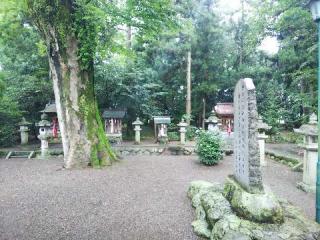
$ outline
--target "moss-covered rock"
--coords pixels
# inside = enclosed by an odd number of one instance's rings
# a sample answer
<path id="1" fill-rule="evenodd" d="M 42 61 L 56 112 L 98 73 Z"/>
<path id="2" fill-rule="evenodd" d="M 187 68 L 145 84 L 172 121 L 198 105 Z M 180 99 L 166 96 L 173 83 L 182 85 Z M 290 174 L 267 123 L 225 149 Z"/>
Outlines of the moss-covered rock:
<path id="1" fill-rule="evenodd" d="M 192 222 L 192 226 L 194 231 L 198 236 L 206 238 L 210 238 L 211 234 L 211 232 L 209 228 L 208 223 L 204 220 L 197 220 Z"/>
<path id="2" fill-rule="evenodd" d="M 237 214 L 239 216 L 245 219 L 250 220 L 257 222 L 264 223 L 283 223 L 283 212 L 278 200 L 274 197 L 272 193 L 267 192 L 259 194 L 253 194 L 248 192 L 241 187 L 232 177 L 228 178 L 224 188 L 224 195 L 230 203 L 233 209 Z"/>
<path id="3" fill-rule="evenodd" d="M 282 210 L 283 222 L 276 221 L 276 223 L 263 223 L 253 220 L 247 220 L 237 215 L 238 213 L 232 211 L 230 202 L 228 200 L 230 196 L 226 192 L 222 192 L 221 185 L 202 181 L 195 181 L 191 183 L 188 192 L 188 196 L 192 199 L 193 205 L 196 209 L 196 219 L 192 224 L 194 230 L 197 235 L 214 240 L 320 240 L 320 228 L 318 224 L 304 217 L 301 211 L 284 200 L 278 199 L 272 196 Z M 230 187 L 230 182 L 225 184 L 225 189 Z M 224 197 L 223 193 L 228 197 Z"/>
<path id="4" fill-rule="evenodd" d="M 202 194 L 200 198 L 201 204 L 206 214 L 207 221 L 213 226 L 216 222 L 223 218 L 224 216 L 231 215 L 232 213 L 231 207 L 228 201 L 223 197 L 222 193 L 218 192 L 209 191 Z"/>

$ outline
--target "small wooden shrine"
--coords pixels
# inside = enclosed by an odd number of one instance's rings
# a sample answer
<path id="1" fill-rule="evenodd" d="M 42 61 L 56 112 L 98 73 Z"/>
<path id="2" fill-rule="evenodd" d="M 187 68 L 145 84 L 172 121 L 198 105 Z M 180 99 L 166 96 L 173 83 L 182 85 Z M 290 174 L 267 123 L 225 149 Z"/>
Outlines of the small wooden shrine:
<path id="1" fill-rule="evenodd" d="M 234 128 L 234 108 L 233 103 L 216 103 L 218 104 L 214 107 L 214 111 L 215 111 L 218 118 L 220 119 L 221 125 L 222 130 L 223 130 L 227 131 L 230 126 L 232 132 Z"/>
<path id="2" fill-rule="evenodd" d="M 110 140 L 114 140 L 118 142 L 121 142 L 122 140 L 122 121 L 126 114 L 126 111 L 124 110 L 105 110 L 102 115 L 103 118 L 105 123 L 105 131 Z"/>
<path id="3" fill-rule="evenodd" d="M 168 129 L 168 126 L 171 122 L 171 118 L 167 116 L 154 116 L 153 118 L 154 122 L 154 126 L 155 136 L 157 140 L 157 142 L 164 143 L 168 142 L 168 137 L 167 133 Z"/>

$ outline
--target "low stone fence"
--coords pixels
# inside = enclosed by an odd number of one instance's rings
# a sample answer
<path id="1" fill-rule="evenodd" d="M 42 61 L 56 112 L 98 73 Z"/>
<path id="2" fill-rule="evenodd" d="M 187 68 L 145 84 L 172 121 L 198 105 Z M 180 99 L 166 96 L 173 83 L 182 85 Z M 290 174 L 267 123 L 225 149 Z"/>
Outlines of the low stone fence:
<path id="1" fill-rule="evenodd" d="M 143 146 L 139 145 L 135 146 L 125 146 L 117 145 L 119 146 L 114 146 L 113 148 L 120 156 L 137 155 L 159 155 L 163 154 L 176 155 L 190 155 L 195 153 L 195 148 L 192 146 L 186 147 L 188 146 L 182 146 L 176 145 L 178 146 L 167 145 L 163 145 Z"/>

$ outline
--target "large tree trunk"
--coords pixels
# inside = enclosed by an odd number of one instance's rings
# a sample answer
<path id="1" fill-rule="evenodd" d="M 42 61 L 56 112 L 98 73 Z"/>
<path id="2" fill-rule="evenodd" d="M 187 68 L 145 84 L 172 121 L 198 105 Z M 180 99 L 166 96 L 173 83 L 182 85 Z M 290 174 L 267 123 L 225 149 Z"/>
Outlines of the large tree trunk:
<path id="1" fill-rule="evenodd" d="M 98 167 L 110 164 L 115 157 L 111 149 L 107 140 L 96 103 L 94 91 L 94 76 L 93 61 L 97 45 L 96 38 L 98 28 L 95 24 L 94 13 L 89 1 L 83 2 L 74 0 L 52 1 L 45 1 L 27 0 L 27 10 L 33 22 L 37 27 L 47 44 L 50 69 L 53 82 L 57 111 L 62 139 L 64 154 L 64 164 L 66 168 L 85 167 L 89 165 Z"/>
<path id="2" fill-rule="evenodd" d="M 56 31 L 53 27 L 49 27 L 46 37 L 48 47 L 50 68 L 53 82 L 57 111 L 63 146 L 65 167 L 68 168 L 82 167 L 90 165 L 95 166 L 100 166 L 109 165 L 114 157 L 107 140 L 96 103 L 94 91 L 93 61 L 88 69 L 82 71 L 80 65 L 77 54 L 79 46 L 77 40 L 73 35 L 66 38 L 66 48 L 59 46 L 59 42 L 56 35 Z"/>

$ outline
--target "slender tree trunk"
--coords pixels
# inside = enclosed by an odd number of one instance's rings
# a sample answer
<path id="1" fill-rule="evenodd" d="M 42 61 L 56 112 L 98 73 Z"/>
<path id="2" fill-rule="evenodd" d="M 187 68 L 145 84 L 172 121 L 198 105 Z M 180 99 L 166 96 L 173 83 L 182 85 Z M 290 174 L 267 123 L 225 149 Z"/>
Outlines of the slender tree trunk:
<path id="1" fill-rule="evenodd" d="M 130 49 L 132 48 L 132 30 L 131 26 L 127 26 L 127 48 Z"/>
<path id="2" fill-rule="evenodd" d="M 202 129 L 205 129 L 205 125 L 206 111 L 206 100 L 207 99 L 203 98 L 203 106 L 202 121 Z"/>
<path id="3" fill-rule="evenodd" d="M 186 113 L 187 117 L 188 117 L 186 122 L 190 125 L 191 111 L 191 60 L 192 62 L 191 55 L 191 51 L 188 51 L 187 56 L 187 89 L 186 106 Z"/>
<path id="4" fill-rule="evenodd" d="M 242 66 L 243 64 L 244 41 L 244 26 L 245 22 L 244 17 L 244 0 L 241 0 L 241 27 L 240 32 L 241 30 L 240 35 L 240 56 L 239 65 Z"/>

